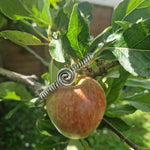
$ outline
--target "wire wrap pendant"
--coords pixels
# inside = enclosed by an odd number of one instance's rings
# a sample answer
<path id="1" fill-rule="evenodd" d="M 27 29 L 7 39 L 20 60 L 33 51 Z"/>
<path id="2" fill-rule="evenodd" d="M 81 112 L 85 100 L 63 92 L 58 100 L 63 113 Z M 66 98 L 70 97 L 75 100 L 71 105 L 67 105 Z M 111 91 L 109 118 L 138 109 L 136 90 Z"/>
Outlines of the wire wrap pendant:
<path id="1" fill-rule="evenodd" d="M 95 54 L 92 54 L 88 55 L 88 56 L 77 63 L 73 65 L 69 68 L 64 68 L 60 69 L 58 73 L 57 72 L 57 76 L 56 81 L 49 85 L 45 90 L 41 92 L 39 97 L 40 99 L 41 100 L 45 98 L 49 93 L 54 91 L 61 86 L 68 86 L 73 84 L 76 78 L 76 71 L 80 69 L 89 63 L 91 63 L 89 62 L 93 59 L 94 55 Z"/>

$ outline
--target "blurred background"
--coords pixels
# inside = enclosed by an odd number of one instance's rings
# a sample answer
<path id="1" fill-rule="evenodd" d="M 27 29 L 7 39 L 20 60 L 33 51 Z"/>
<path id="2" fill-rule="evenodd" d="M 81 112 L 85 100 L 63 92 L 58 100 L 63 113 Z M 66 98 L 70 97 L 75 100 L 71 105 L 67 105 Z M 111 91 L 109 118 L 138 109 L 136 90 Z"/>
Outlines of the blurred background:
<path id="1" fill-rule="evenodd" d="M 43 137 L 35 127 L 36 120 L 45 113 L 40 109 L 32 108 L 32 109 L 24 104 L 16 101 L 8 101 L 4 102 L 0 102 L 0 150 L 31 150 L 36 149 L 36 145 Z M 17 72 L 22 74 L 29 75 L 35 74 L 40 77 L 44 73 L 46 72 L 46 68 L 32 55 L 22 47 L 17 45 L 13 43 L 8 40 L 0 38 L 0 66 L 9 70 Z M 133 127 L 127 131 L 122 131 L 125 136 L 141 146 L 150 147 L 150 118 L 148 113 L 144 113 L 140 111 L 135 112 L 137 113 L 123 117 L 123 118 L 129 125 Z M 91 36 L 95 37 L 100 33 L 107 27 L 111 25 L 111 19 L 114 8 L 123 0 L 87 0 L 93 4 L 93 8 L 92 13 L 93 17 L 90 26 L 90 32 Z M 91 146 L 95 147 L 95 150 L 129 150 L 120 140 L 114 133 L 106 128 L 104 130 L 100 130 L 92 134 L 88 139 Z M 6 18 L 6 23 L 4 20 L 2 25 L 0 20 L 0 30 L 16 29 L 16 26 L 29 32 L 29 29 L 23 26 L 17 22 L 14 22 Z M 49 52 L 48 51 L 48 47 L 40 46 L 33 46 L 32 49 L 40 56 L 48 61 L 50 60 Z M 134 90 L 129 88 L 124 94 L 123 90 L 122 95 L 125 94 L 136 93 L 142 90 L 139 88 L 134 88 Z M 4 79 L 0 77 L 0 81 L 3 83 Z"/>
<path id="2" fill-rule="evenodd" d="M 42 64 L 37 60 L 29 52 L 25 51 L 23 47 L 17 45 L 7 40 L 0 39 L 0 66 L 13 71 L 27 75 L 35 74 L 39 76 L 43 74 L 46 71 Z M 107 27 L 111 25 L 111 18 L 114 8 L 118 5 L 121 0 L 88 0 L 93 6 L 92 14 L 93 16 L 92 20 L 90 24 L 90 32 L 91 36 L 96 36 L 100 33 Z M 36 46 L 31 48 L 39 55 L 47 60 L 51 60 L 50 59 L 47 47 Z M 6 23 L 1 26 L 0 25 L 0 30 L 9 29 L 13 29 L 17 27 L 23 29 L 22 25 L 12 21 L 8 19 Z M 30 30 L 26 28 L 23 30 L 27 31 Z M 81 0 L 79 1 L 83 1 L 85 0 Z"/>

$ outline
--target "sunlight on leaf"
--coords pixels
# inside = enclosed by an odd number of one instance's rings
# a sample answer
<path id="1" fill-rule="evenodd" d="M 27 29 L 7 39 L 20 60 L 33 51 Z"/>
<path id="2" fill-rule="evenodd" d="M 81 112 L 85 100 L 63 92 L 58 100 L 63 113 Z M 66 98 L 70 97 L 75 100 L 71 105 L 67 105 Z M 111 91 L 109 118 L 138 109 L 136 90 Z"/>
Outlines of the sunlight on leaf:
<path id="1" fill-rule="evenodd" d="M 66 150 L 84 150 L 84 148 L 80 141 L 78 140 L 70 140 L 69 144 L 67 145 Z"/>
<path id="2" fill-rule="evenodd" d="M 20 96 L 16 95 L 17 94 L 13 91 L 9 91 L 7 88 L 5 91 L 6 93 L 6 97 L 5 95 L 4 99 L 11 99 L 20 100 L 21 99 Z"/>
<path id="3" fill-rule="evenodd" d="M 4 30 L 6 31 L 1 31 L 0 34 L 1 36 L 12 41 L 13 42 L 19 45 L 44 45 L 44 43 L 42 43 L 40 39 L 39 39 L 35 36 L 29 33 L 25 32 L 23 32 L 15 30 Z"/>
<path id="4" fill-rule="evenodd" d="M 49 0 L 50 4 L 54 6 L 55 6 L 57 2 L 62 1 L 60 0 Z"/>

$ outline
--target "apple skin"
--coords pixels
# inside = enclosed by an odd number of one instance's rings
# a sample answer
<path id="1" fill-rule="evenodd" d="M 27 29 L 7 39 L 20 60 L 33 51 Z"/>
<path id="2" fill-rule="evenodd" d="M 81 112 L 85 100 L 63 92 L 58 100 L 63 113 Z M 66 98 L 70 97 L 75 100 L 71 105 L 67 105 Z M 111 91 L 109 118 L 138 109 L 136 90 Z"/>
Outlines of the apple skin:
<path id="1" fill-rule="evenodd" d="M 52 93 L 49 94 L 46 101 L 46 105 L 48 114 L 51 120 L 59 132 L 65 136 L 71 139 L 79 139 L 84 138 L 88 136 L 94 131 L 101 121 L 103 117 L 105 111 L 106 105 L 106 99 L 105 94 L 102 88 L 98 82 L 90 77 L 81 76 L 78 78 L 78 82 L 75 86 L 61 87 L 57 89 Z"/>

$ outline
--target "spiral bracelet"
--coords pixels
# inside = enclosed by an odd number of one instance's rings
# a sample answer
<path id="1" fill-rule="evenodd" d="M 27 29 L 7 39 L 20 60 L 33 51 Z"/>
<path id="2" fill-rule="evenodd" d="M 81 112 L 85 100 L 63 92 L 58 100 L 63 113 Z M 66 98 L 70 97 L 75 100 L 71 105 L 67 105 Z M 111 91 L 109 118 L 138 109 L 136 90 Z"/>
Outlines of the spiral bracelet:
<path id="1" fill-rule="evenodd" d="M 73 84 L 76 78 L 76 71 L 80 69 L 90 62 L 93 59 L 94 55 L 95 54 L 92 54 L 88 55 L 88 56 L 77 63 L 73 65 L 69 68 L 63 68 L 58 72 L 56 81 L 55 81 L 51 84 L 43 91 L 41 92 L 39 97 L 39 101 L 43 99 L 51 92 L 55 91 L 58 87 L 63 86 L 68 86 Z"/>

